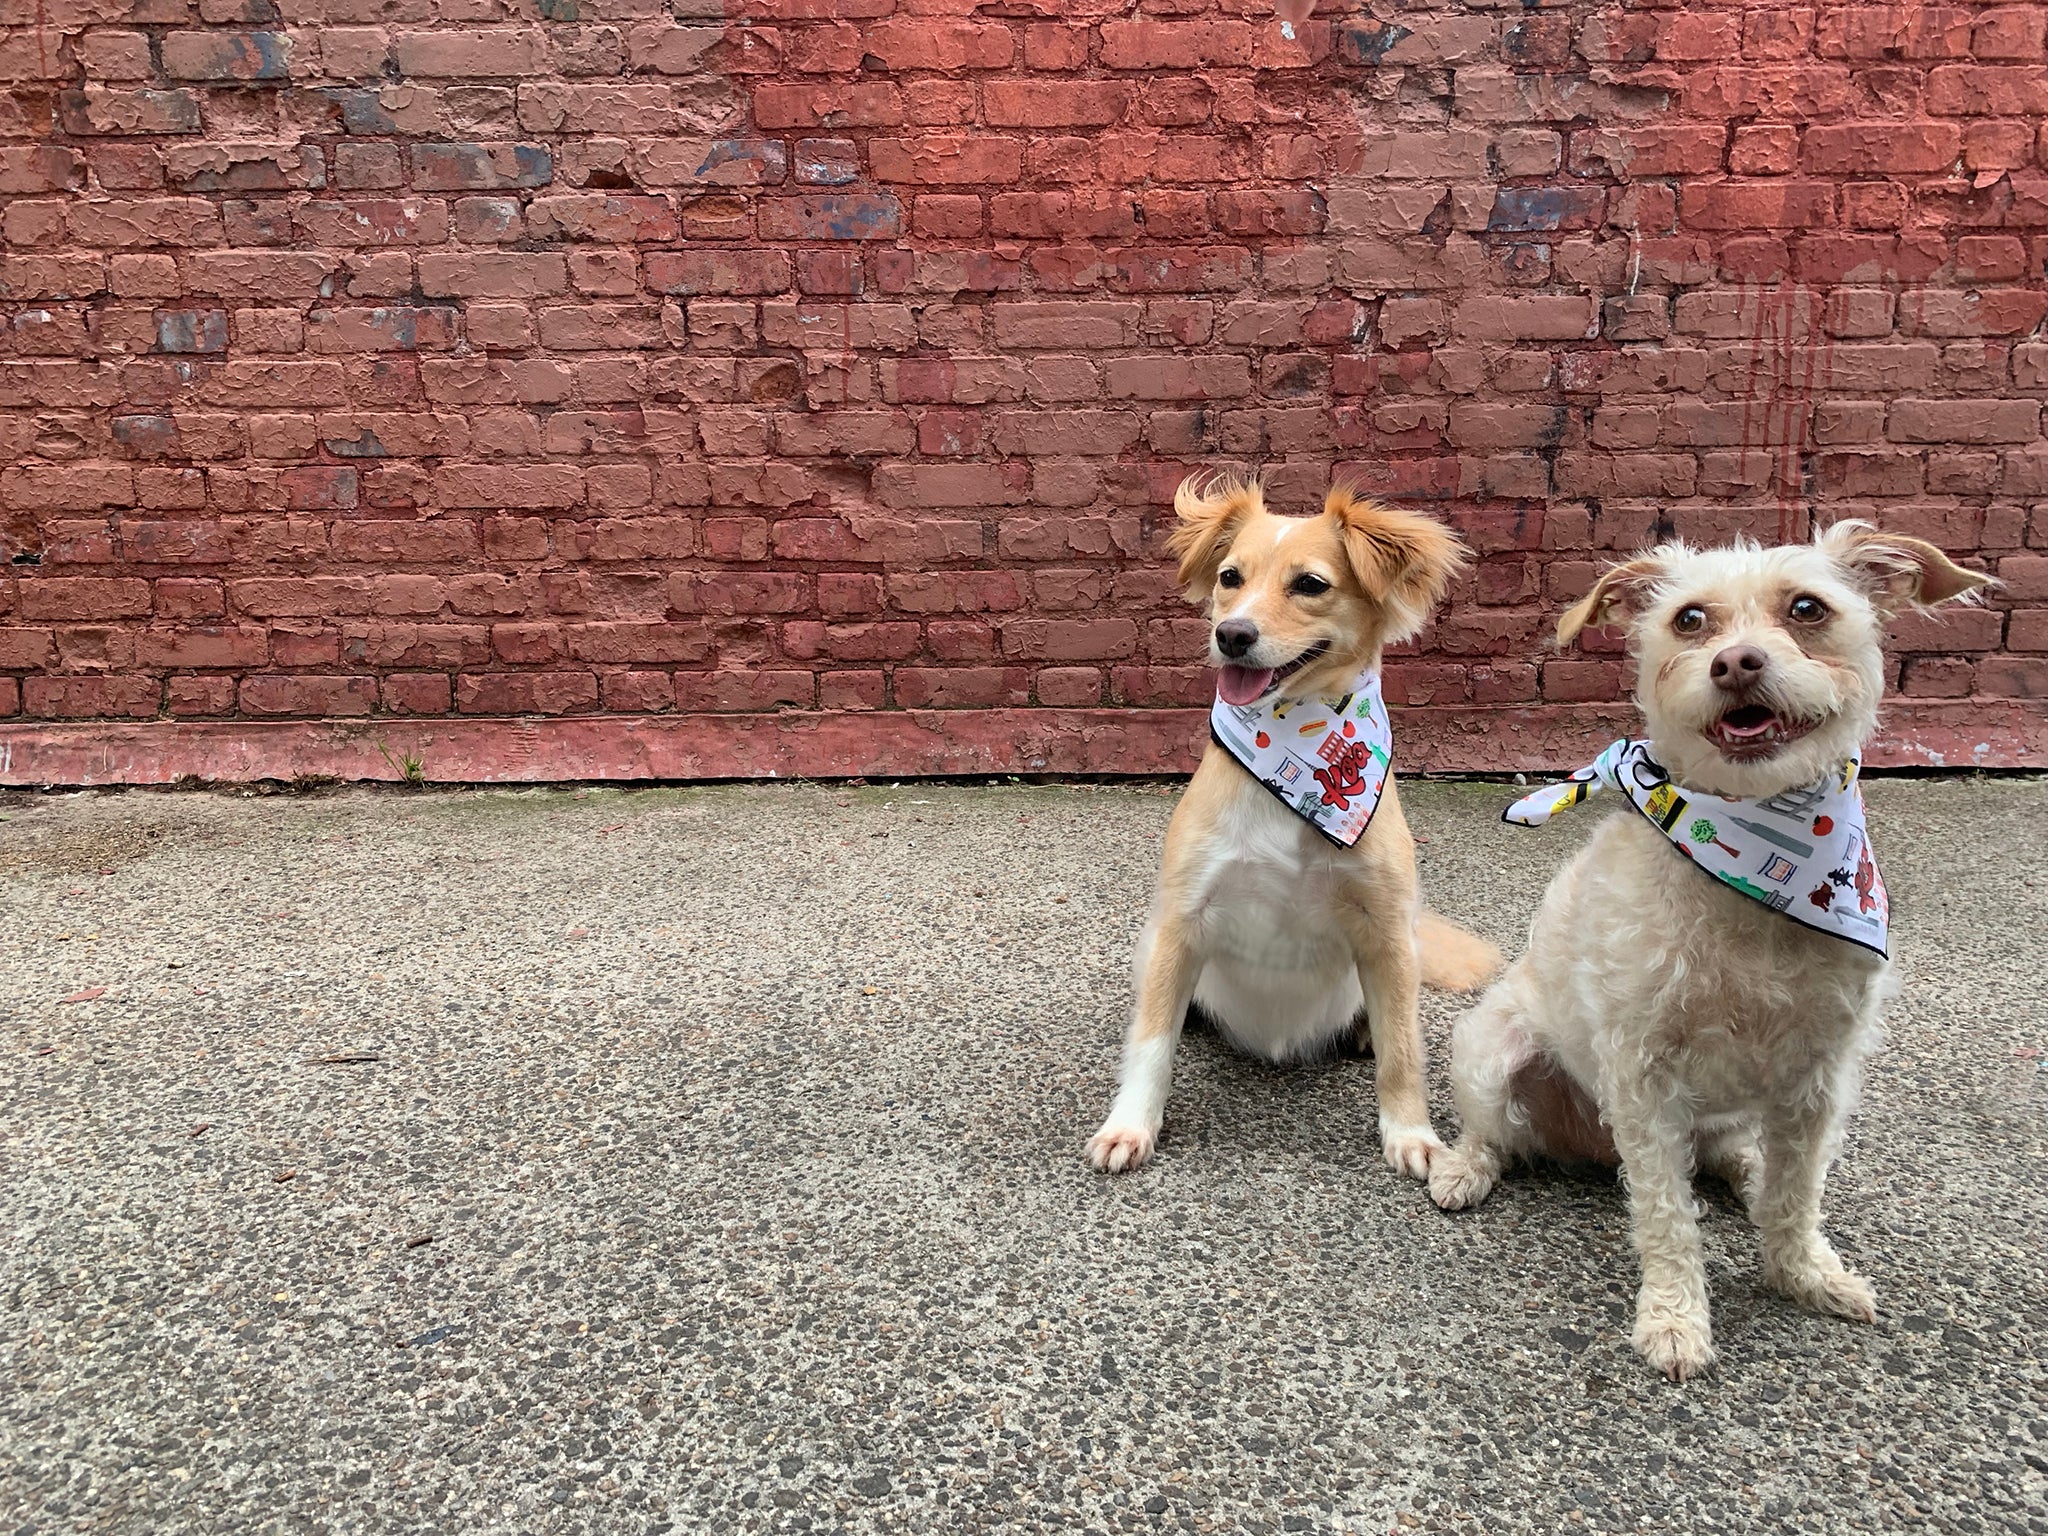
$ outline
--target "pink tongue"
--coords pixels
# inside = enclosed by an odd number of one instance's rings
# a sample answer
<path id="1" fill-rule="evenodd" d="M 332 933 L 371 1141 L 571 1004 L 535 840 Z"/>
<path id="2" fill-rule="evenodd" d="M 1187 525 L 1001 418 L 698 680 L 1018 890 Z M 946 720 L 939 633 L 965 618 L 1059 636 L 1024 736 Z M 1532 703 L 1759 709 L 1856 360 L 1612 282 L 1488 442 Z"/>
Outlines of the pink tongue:
<path id="1" fill-rule="evenodd" d="M 1218 673 L 1218 693 L 1226 703 L 1235 706 L 1247 706 L 1257 701 L 1271 684 L 1274 674 L 1273 669 L 1253 669 L 1227 664 Z"/>

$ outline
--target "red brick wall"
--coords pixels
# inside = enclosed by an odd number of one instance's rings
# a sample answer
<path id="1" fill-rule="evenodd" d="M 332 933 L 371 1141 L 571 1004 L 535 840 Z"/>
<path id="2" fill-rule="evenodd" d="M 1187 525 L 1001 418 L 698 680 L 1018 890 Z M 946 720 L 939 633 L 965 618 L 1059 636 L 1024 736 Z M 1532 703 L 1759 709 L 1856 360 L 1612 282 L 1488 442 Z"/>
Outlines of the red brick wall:
<path id="1" fill-rule="evenodd" d="M 1812 514 L 1868 516 L 1962 552 L 2006 582 L 1988 609 L 1898 627 L 1892 760 L 2020 761 L 2039 747 L 2048 674 L 2048 342 L 2048 75 L 2044 4 L 1376 2 L 1329 6 L 1289 42 L 1264 0 L 758 0 L 371 0 L 0 0 L 0 443 L 0 777 L 146 777 L 291 768 L 383 771 L 374 742 L 407 743 L 437 775 L 1155 767 L 1183 762 L 1207 688 L 1199 624 L 1172 594 L 1160 548 L 1170 487 L 1193 465 L 1260 464 L 1283 503 L 1314 498 L 1335 468 L 1450 518 L 1483 557 L 1421 646 L 1389 668 L 1413 766 L 1545 767 L 1610 727 L 1623 676 L 1614 654 L 1547 655 L 1548 622 L 1609 555 L 1660 535 L 1801 537 Z"/>

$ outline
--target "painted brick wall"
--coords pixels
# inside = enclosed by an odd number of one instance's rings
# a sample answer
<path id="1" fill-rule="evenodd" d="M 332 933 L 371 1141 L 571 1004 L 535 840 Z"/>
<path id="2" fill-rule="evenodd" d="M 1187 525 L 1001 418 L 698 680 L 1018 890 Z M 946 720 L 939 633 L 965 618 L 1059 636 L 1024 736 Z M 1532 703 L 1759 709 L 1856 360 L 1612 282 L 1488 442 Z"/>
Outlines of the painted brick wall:
<path id="1" fill-rule="evenodd" d="M 2048 675 L 2048 282 L 2048 5 L 1422 0 L 1327 5 L 1290 40 L 1264 0 L 758 0 L 99 0 L 0 0 L 0 558 L 0 779 L 392 772 L 383 745 L 441 777 L 1177 767 L 1199 731 L 1201 626 L 1172 594 L 1160 548 L 1171 487 L 1190 466 L 1262 465 L 1282 503 L 1316 497 L 1333 469 L 1440 510 L 1483 556 L 1424 642 L 1389 668 L 1411 767 L 1547 767 L 1611 728 L 1623 673 L 1613 648 L 1549 655 L 1547 625 L 1607 557 L 1660 535 L 1801 537 L 1813 516 L 1864 515 L 1958 550 L 2005 581 L 1988 609 L 1898 626 L 1891 760 L 2021 762 L 2040 749 Z"/>

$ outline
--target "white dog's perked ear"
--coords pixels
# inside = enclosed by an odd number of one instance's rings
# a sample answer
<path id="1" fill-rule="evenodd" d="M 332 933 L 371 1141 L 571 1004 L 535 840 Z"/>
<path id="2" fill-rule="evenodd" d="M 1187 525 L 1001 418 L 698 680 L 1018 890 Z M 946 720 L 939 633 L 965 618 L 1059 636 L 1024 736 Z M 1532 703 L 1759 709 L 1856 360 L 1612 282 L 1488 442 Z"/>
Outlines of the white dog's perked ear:
<path id="1" fill-rule="evenodd" d="M 1570 645 L 1585 628 L 1602 626 L 1630 618 L 1644 606 L 1654 585 L 1665 575 L 1664 550 L 1660 549 L 1608 569 L 1601 575 L 1588 595 L 1559 617 L 1556 638 L 1560 650 Z"/>
<path id="2" fill-rule="evenodd" d="M 1874 605 L 1887 614 L 1906 606 L 1928 607 L 1967 596 L 1995 583 L 1995 578 L 1955 565 L 1940 548 L 1919 539 L 1881 531 L 1861 520 L 1837 522 L 1817 535 L 1815 543 L 1844 569 L 1850 580 L 1870 593 Z"/>

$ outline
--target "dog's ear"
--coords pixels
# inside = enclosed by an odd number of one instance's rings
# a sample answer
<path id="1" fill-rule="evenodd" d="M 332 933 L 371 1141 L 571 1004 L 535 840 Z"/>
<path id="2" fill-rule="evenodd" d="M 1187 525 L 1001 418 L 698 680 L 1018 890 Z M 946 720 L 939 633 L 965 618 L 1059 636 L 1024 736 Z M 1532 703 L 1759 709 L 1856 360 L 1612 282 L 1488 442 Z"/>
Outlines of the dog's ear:
<path id="1" fill-rule="evenodd" d="M 1641 609 L 1654 585 L 1666 572 L 1660 553 L 1652 552 L 1603 571 L 1590 592 L 1559 618 L 1555 640 L 1560 649 L 1568 647 L 1584 629 L 1625 620 Z"/>
<path id="2" fill-rule="evenodd" d="M 1954 599 L 1967 597 L 1996 582 L 1993 577 L 1955 565 L 1938 547 L 1918 539 L 1881 531 L 1858 519 L 1837 522 L 1817 536 L 1815 543 L 1849 574 L 1851 580 L 1868 591 L 1879 610 L 1889 613 L 1906 606 L 1929 607 Z"/>
<path id="3" fill-rule="evenodd" d="M 1203 602 L 1207 598 L 1238 526 L 1247 516 L 1264 510 L 1262 491 L 1258 481 L 1191 475 L 1177 488 L 1174 504 L 1178 522 L 1168 541 L 1168 550 L 1178 558 L 1177 576 L 1190 602 Z"/>
<path id="4" fill-rule="evenodd" d="M 1390 622 L 1383 640 L 1395 644 L 1418 632 L 1469 559 L 1469 552 L 1456 534 L 1432 517 L 1358 497 L 1352 489 L 1339 483 L 1327 494 L 1323 512 L 1339 522 L 1348 561 L 1362 589 L 1387 610 Z"/>

